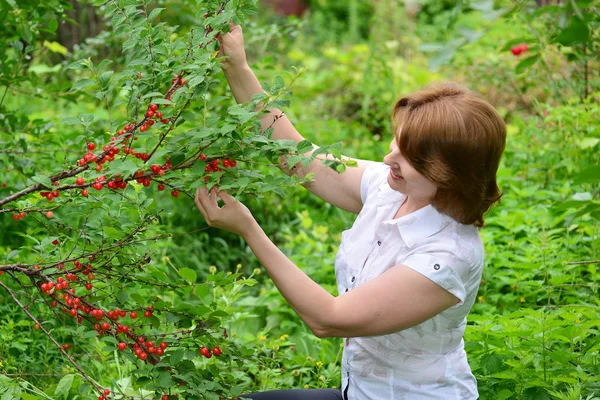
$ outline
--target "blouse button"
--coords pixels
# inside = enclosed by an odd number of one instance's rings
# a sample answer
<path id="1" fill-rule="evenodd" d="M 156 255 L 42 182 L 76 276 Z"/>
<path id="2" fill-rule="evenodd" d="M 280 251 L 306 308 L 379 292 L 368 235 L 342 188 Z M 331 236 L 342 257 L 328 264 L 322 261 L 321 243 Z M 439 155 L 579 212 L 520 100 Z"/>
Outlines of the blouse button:
<path id="1" fill-rule="evenodd" d="M 440 269 L 440 265 L 439 264 L 435 264 L 434 267 L 435 270 L 439 270 Z"/>
<path id="2" fill-rule="evenodd" d="M 382 243 L 381 241 L 377 241 L 377 243 L 380 247 Z"/>
<path id="3" fill-rule="evenodd" d="M 352 283 L 353 282 L 355 281 L 355 277 L 354 275 L 351 279 Z"/>

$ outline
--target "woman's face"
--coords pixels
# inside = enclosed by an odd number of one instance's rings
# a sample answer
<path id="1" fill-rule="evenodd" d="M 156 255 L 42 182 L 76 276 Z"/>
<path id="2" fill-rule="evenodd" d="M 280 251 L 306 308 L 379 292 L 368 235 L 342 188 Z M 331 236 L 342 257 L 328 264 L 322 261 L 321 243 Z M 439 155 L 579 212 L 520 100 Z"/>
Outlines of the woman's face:
<path id="1" fill-rule="evenodd" d="M 391 188 L 404 194 L 408 197 L 415 200 L 425 201 L 429 203 L 436 193 L 436 186 L 415 170 L 404 157 L 400 152 L 396 142 L 396 137 L 390 142 L 390 154 L 384 157 L 384 163 L 390 167 L 390 173 L 388 174 L 387 181 Z"/>

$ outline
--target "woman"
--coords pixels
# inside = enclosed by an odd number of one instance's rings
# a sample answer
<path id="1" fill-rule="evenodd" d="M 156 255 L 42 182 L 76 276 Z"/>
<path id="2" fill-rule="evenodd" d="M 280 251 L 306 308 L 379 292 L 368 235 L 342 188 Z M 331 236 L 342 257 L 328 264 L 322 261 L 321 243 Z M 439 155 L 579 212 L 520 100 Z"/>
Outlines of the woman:
<path id="1" fill-rule="evenodd" d="M 339 174 L 316 160 L 304 169 L 300 164 L 290 171 L 282 160 L 281 168 L 287 173 L 302 176 L 312 172 L 315 178 L 306 187 L 314 194 L 333 205 L 359 215 L 350 230 L 344 231 L 335 264 L 339 296 L 332 296 L 293 264 L 267 237 L 246 207 L 228 194 L 215 188 L 209 194 L 205 188 L 197 190 L 196 203 L 209 225 L 241 235 L 264 266 L 280 292 L 317 337 L 344 337 L 342 389 L 276 391 L 247 395 L 252 399 L 342 399 L 347 400 L 418 399 L 473 400 L 478 398 L 477 383 L 468 365 L 463 338 L 467 316 L 476 298 L 483 267 L 483 247 L 478 231 L 483 225 L 483 215 L 501 196 L 496 183 L 496 174 L 505 143 L 506 132 L 504 123 L 492 106 L 461 86 L 447 83 L 429 87 L 399 100 L 393 109 L 394 133 L 389 153 L 381 163 L 356 159 L 358 166 Z M 246 61 L 241 27 L 234 25 L 229 33 L 220 38 L 222 55 L 228 57 L 222 66 L 237 103 L 246 102 L 263 90 Z M 281 111 L 274 109 L 262 117 L 263 128 L 274 125 L 273 139 L 304 140 Z M 217 195 L 224 201 L 223 207 L 217 206 Z"/>

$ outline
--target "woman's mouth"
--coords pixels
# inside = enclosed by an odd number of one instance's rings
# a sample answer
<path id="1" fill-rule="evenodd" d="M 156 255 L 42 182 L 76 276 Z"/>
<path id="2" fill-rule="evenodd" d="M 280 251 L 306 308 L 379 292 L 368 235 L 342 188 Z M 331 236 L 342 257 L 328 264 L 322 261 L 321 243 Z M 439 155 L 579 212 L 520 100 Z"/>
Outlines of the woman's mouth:
<path id="1" fill-rule="evenodd" d="M 393 180 L 404 180 L 404 178 L 400 175 L 395 174 L 393 171 L 393 170 L 390 169 L 390 174 Z"/>

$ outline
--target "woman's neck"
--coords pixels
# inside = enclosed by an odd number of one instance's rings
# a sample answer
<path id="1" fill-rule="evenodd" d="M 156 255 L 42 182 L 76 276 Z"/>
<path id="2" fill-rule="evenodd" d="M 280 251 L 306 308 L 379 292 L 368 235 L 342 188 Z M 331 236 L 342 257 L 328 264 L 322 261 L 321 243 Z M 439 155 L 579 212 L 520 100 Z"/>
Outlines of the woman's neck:
<path id="1" fill-rule="evenodd" d="M 425 207 L 430 204 L 430 201 L 421 199 L 415 199 L 407 197 L 398 210 L 394 218 L 395 219 L 408 215 L 420 209 Z"/>

